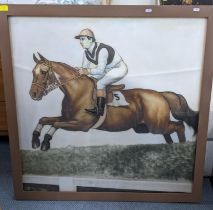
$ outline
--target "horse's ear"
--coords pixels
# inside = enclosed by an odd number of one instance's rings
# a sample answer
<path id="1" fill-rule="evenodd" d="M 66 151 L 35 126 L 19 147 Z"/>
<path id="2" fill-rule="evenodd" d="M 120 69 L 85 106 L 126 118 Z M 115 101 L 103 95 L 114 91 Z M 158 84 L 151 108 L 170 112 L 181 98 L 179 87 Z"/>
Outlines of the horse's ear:
<path id="1" fill-rule="evenodd" d="M 43 56 L 39 53 L 37 52 L 42 61 L 47 62 L 49 61 Z"/>
<path id="2" fill-rule="evenodd" d="M 40 62 L 39 61 L 37 57 L 36 57 L 34 53 L 33 54 L 33 59 L 35 62 L 36 63 Z"/>

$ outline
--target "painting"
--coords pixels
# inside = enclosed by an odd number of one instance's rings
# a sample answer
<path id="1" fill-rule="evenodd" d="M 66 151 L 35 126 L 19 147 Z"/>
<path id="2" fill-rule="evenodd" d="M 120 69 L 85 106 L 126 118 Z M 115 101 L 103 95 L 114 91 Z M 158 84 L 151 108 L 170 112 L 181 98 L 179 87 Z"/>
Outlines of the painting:
<path id="1" fill-rule="evenodd" d="M 66 55 L 65 61 L 59 63 L 59 58 L 51 59 L 54 55 L 58 46 L 50 47 L 52 42 L 47 42 L 48 35 L 42 34 L 36 40 L 44 39 L 32 49 L 27 48 L 25 57 L 22 52 L 20 58 L 16 55 L 14 66 L 25 66 L 19 61 L 29 55 L 29 62 L 34 64 L 33 68 L 29 66 L 17 70 L 17 82 L 21 81 L 19 76 L 28 69 L 33 70 L 28 82 L 32 81 L 31 88 L 26 90 L 25 97 L 34 111 L 38 106 L 41 111 L 33 113 L 31 121 L 35 121 L 30 129 L 23 127 L 23 147 L 24 175 L 30 174 L 37 175 L 51 175 L 56 174 L 59 168 L 54 164 L 49 164 L 54 155 L 57 160 L 62 154 L 64 162 L 57 161 L 60 166 L 67 168 L 67 173 L 61 168 L 59 175 L 86 176 L 98 176 L 104 179 L 115 178 L 147 179 L 156 177 L 170 179 L 192 178 L 195 140 L 198 124 L 198 100 L 194 98 L 199 96 L 201 69 L 202 59 L 198 60 L 200 64 L 195 70 L 188 64 L 184 63 L 189 69 L 180 68 L 183 72 L 178 75 L 182 84 L 184 75 L 194 79 L 192 89 L 198 88 L 197 96 L 193 97 L 192 102 L 181 87 L 165 86 L 169 83 L 154 82 L 154 80 L 162 81 L 162 73 L 173 85 L 174 79 L 168 76 L 174 77 L 177 83 L 177 73 L 168 68 L 167 72 L 161 72 L 164 68 L 151 67 L 157 71 L 154 76 L 150 68 L 146 67 L 147 75 L 142 75 L 146 72 L 137 69 L 141 61 L 137 62 L 138 57 L 132 56 L 134 51 L 140 57 L 140 53 L 137 49 L 138 40 L 141 36 L 140 45 L 144 46 L 144 40 L 148 41 L 148 34 L 140 30 L 126 34 L 130 40 L 137 40 L 128 56 L 119 35 L 115 38 L 104 30 L 100 25 L 113 25 L 107 18 L 95 23 L 93 19 L 81 20 L 81 25 L 71 29 L 65 28 L 64 33 L 68 34 L 64 41 L 55 33 L 54 41 L 65 45 L 69 44 L 71 49 L 67 50 L 63 48 Z M 169 176 L 166 167 L 163 172 L 156 167 L 157 159 L 169 153 L 173 139 L 178 147 L 173 150 L 185 149 L 185 159 L 193 158 L 188 163 L 189 165 L 176 166 L 175 170 Z M 200 28 L 194 29 L 202 32 L 199 44 L 194 37 L 193 44 L 188 37 L 184 40 L 189 46 L 200 47 L 200 55 L 201 57 L 204 41 L 205 21 L 200 21 Z M 47 165 L 45 169 L 40 165 L 40 161 L 36 164 L 33 160 L 37 155 L 42 156 L 50 155 L 45 164 L 53 166 L 57 170 L 46 174 Z M 27 41 L 27 37 L 32 37 L 35 31 L 48 27 L 50 19 L 46 18 L 42 22 L 36 23 L 23 40 Z M 152 162 L 156 159 L 155 163 L 152 168 L 148 163 L 150 174 L 147 167 L 142 174 L 139 164 L 145 163 L 142 159 L 146 157 Z M 16 28 L 17 20 L 11 23 L 12 34 L 21 35 L 24 27 Z M 119 20 L 116 25 L 126 25 L 125 30 L 132 31 L 131 25 L 135 21 Z M 79 160 L 68 165 L 69 155 L 77 153 L 81 149 Z M 137 162 L 130 158 L 128 164 L 124 161 L 135 149 Z M 27 129 L 32 135 L 32 148 L 28 147 L 30 135 L 24 135 Z M 154 34 L 156 21 L 147 18 L 147 25 L 153 25 Z M 182 171 L 179 178 L 177 167 L 188 169 L 185 175 Z M 26 22 L 21 23 L 27 19 L 16 19 L 21 22 L 17 25 L 30 27 Z M 79 22 L 79 18 L 68 20 L 70 25 L 78 25 L 74 22 Z M 145 85 L 144 78 L 150 77 L 149 81 L 150 85 Z M 147 29 L 142 20 L 139 28 Z M 54 27 L 49 26 L 48 33 L 53 33 Z M 151 53 L 148 47 L 144 47 L 144 53 Z M 131 142 L 130 139 L 136 134 L 138 139 Z M 179 24 L 190 26 L 183 19 Z M 58 24 L 56 19 L 53 26 L 59 27 L 62 20 Z M 117 157 L 105 159 L 105 156 L 113 157 L 114 151 Z M 162 21 L 162 27 L 171 20 Z M 151 145 L 154 141 L 154 134 L 158 144 Z M 165 165 L 164 160 L 160 163 L 159 168 Z M 109 138 L 105 138 L 106 132 L 110 132 Z M 38 151 L 33 149 L 38 149 L 44 152 L 49 150 L 48 154 Z M 173 116 L 175 120 L 170 120 L 170 111 Z M 122 57 L 118 51 L 115 46 L 122 51 Z M 161 55 L 161 61 L 168 55 Z M 146 142 L 146 148 L 143 152 L 144 146 L 140 146 Z M 177 137 L 171 137 L 173 133 L 177 133 Z M 97 156 L 94 161 L 90 160 L 93 156 Z M 144 60 L 142 66 L 148 65 Z M 79 62 L 82 56 L 82 51 L 84 55 L 81 62 Z M 14 47 L 19 43 L 13 42 Z M 21 109 L 28 109 L 22 105 Z M 154 153 L 157 148 L 159 154 Z M 147 153 L 146 149 L 153 151 Z M 27 20 L 32 26 L 32 21 Z M 182 42 L 184 37 L 179 37 Z M 158 140 L 163 136 L 163 141 Z M 60 151 L 59 156 L 55 155 Z M 39 104 L 41 100 L 44 104 Z M 54 101 L 55 105 L 50 105 Z M 168 149 L 167 153 L 163 149 Z M 72 171 L 76 167 L 76 172 Z M 65 153 L 70 154 L 66 157 Z M 74 168 L 73 163 L 77 164 Z"/>
<path id="2" fill-rule="evenodd" d="M 11 51 L 11 71 L 14 81 L 14 92 L 17 123 L 18 142 L 16 146 L 20 154 L 22 193 L 36 192 L 35 198 L 46 195 L 51 191 L 60 196 L 50 198 L 75 199 L 83 193 L 89 196 L 93 193 L 100 193 L 100 200 L 108 193 L 112 195 L 132 195 L 129 199 L 144 200 L 144 191 L 153 200 L 160 198 L 162 192 L 172 196 L 176 195 L 187 200 L 193 199 L 196 176 L 195 172 L 198 147 L 201 141 L 198 137 L 200 132 L 199 122 L 203 118 L 202 110 L 206 103 L 200 106 L 202 96 L 203 80 L 206 74 L 204 70 L 206 35 L 208 19 L 202 17 L 198 18 L 178 18 L 166 16 L 167 8 L 162 18 L 140 17 L 134 16 L 139 10 L 135 7 L 129 11 L 130 18 L 120 16 L 112 18 L 108 10 L 100 6 L 101 14 L 95 15 L 97 11 L 90 7 L 91 13 L 81 17 L 75 13 L 71 5 L 69 15 L 60 18 L 56 16 L 34 17 L 14 15 L 8 18 L 8 22 Z M 122 13 L 127 8 L 120 6 L 113 9 L 112 14 L 119 8 Z M 207 126 L 201 130 L 207 133 Z M 152 192 L 158 197 L 152 196 Z"/>

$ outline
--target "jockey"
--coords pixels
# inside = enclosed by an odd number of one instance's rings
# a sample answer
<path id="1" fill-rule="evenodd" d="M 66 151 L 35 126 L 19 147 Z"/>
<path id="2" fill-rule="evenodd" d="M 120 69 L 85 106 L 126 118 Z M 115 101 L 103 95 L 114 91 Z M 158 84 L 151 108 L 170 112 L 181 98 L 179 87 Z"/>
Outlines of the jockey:
<path id="1" fill-rule="evenodd" d="M 126 65 L 121 57 L 116 50 L 109 46 L 105 44 L 96 42 L 94 34 L 92 30 L 88 29 L 83 29 L 75 38 L 80 40 L 81 45 L 84 50 L 84 54 L 82 63 L 82 67 L 78 70 L 80 74 L 85 74 L 94 78 L 97 79 L 97 107 L 90 109 L 85 110 L 89 112 L 98 116 L 102 116 L 104 114 L 104 110 L 106 102 L 106 86 L 114 83 L 120 80 L 125 77 L 128 71 L 127 65 Z"/>

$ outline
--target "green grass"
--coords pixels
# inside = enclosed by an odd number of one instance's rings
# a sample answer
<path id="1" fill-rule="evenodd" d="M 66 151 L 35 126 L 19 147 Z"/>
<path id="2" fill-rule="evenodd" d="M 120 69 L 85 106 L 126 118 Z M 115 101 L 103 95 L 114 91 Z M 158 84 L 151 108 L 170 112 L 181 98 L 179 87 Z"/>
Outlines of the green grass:
<path id="1" fill-rule="evenodd" d="M 110 178 L 139 179 L 165 179 L 174 180 L 182 178 L 189 180 L 192 180 L 193 174 L 195 151 L 195 142 L 189 142 L 184 144 L 174 144 L 170 145 L 166 144 L 150 145 L 113 146 L 107 145 L 101 146 L 79 147 L 71 147 L 60 149 L 52 149 L 46 152 L 38 151 L 22 151 L 23 174 L 46 175 L 75 176 Z"/>

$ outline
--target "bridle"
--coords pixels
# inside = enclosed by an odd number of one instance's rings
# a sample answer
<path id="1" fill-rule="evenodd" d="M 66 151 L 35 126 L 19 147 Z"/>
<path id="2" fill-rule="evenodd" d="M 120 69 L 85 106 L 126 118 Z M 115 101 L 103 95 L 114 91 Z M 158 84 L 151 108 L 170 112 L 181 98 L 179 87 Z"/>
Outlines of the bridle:
<path id="1" fill-rule="evenodd" d="M 48 67 L 48 72 L 45 77 L 45 83 L 47 83 L 43 86 L 36 81 L 37 82 L 32 82 L 32 85 L 34 85 L 42 89 L 43 89 L 43 93 L 44 97 L 46 95 L 53 90 L 60 87 L 63 88 L 62 86 L 67 84 L 69 81 L 78 79 L 82 76 L 79 72 L 77 76 L 74 75 L 74 76 L 62 83 L 57 79 L 53 70 L 52 64 L 49 60 L 47 64 L 46 62 L 42 63 L 42 64 Z"/>

